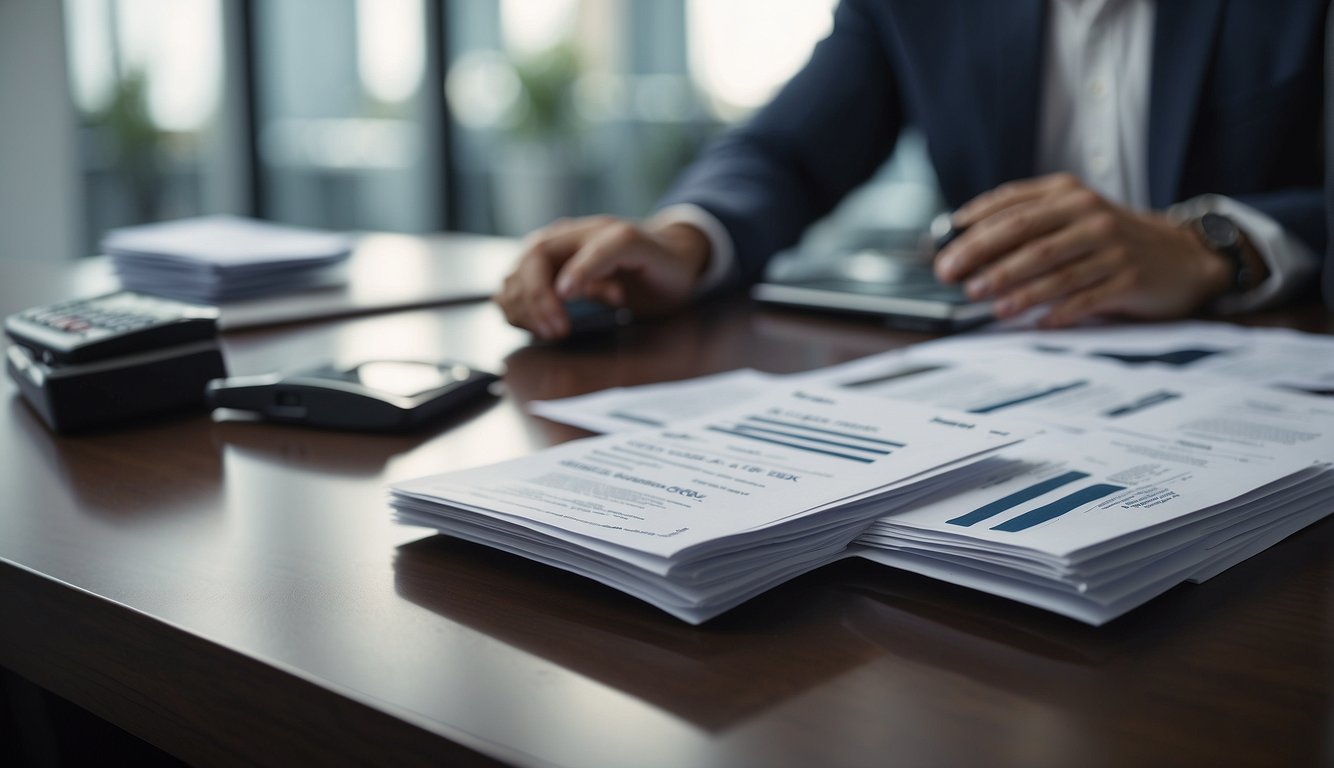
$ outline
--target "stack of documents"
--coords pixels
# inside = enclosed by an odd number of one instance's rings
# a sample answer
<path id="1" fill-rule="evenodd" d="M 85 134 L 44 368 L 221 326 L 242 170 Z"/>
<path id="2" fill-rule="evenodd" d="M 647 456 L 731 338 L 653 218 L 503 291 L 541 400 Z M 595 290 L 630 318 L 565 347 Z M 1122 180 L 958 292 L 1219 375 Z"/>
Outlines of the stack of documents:
<path id="1" fill-rule="evenodd" d="M 1184 581 L 1205 580 L 1330 513 L 1334 506 L 1334 475 L 1327 462 L 1334 458 L 1334 407 L 1316 399 L 1244 386 L 1195 392 L 1159 412 L 1146 411 L 1081 435 L 1048 433 L 1004 453 L 1017 461 L 968 491 L 878 520 L 858 540 L 858 554 L 873 560 L 1026 602 L 1097 626 Z"/>
<path id="2" fill-rule="evenodd" d="M 642 599 L 688 622 L 700 623 L 796 575 L 847 555 L 848 545 L 875 518 L 931 501 L 994 469 L 986 457 L 1033 430 L 1017 430 L 995 418 L 909 403 L 891 403 L 845 392 L 801 389 L 774 394 L 703 418 L 654 429 L 571 442 L 517 460 L 395 484 L 391 498 L 400 522 L 428 527 L 581 574 Z"/>
<path id="3" fill-rule="evenodd" d="M 997 453 L 998 462 L 971 486 L 957 483 L 952 494 L 900 508 L 869 525 L 847 553 L 1032 604 L 1096 625 L 1122 614 L 1181 582 L 1206 580 L 1334 511 L 1334 401 L 1298 392 L 1327 392 L 1334 381 L 1334 339 L 1285 331 L 1195 324 L 1015 334 L 979 334 L 898 350 L 803 374 L 777 376 L 742 370 L 687 382 L 609 391 L 531 406 L 535 413 L 593 430 L 629 433 L 645 425 L 701 416 L 719 402 L 736 402 L 798 384 L 903 401 L 966 412 L 973 418 L 999 415 L 1043 433 Z"/>
<path id="4" fill-rule="evenodd" d="M 123 286 L 127 289 L 202 303 L 212 304 L 340 284 L 346 279 L 338 268 L 350 253 L 352 242 L 347 235 L 288 226 L 231 216 L 209 216 L 111 230 L 103 240 L 103 249 L 112 257 L 114 268 Z"/>

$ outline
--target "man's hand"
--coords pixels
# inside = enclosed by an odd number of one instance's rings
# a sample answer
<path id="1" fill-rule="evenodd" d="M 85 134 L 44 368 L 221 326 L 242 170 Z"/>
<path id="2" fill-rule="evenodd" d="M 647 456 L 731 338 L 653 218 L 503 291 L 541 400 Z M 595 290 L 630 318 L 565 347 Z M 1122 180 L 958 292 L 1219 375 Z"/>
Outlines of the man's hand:
<path id="1" fill-rule="evenodd" d="M 626 306 L 638 315 L 663 314 L 687 304 L 709 259 L 709 242 L 703 233 L 691 225 L 676 223 L 652 230 L 608 215 L 558 221 L 528 236 L 520 262 L 494 298 L 511 324 L 529 330 L 546 341 L 563 338 L 569 333 L 569 321 L 562 302 L 586 297 L 616 307 Z"/>
<path id="2" fill-rule="evenodd" d="M 1226 258 L 1207 248 L 1193 232 L 1180 227 L 1161 214 L 1137 212 L 1111 203 L 1068 174 L 1058 174 L 1005 184 L 970 201 L 951 216 L 955 226 L 968 229 L 938 254 L 934 270 L 944 282 L 962 282 L 971 299 L 995 299 L 996 316 L 1007 319 L 1042 303 L 1051 307 L 1041 324 L 1052 327 L 1065 326 L 1094 315 L 1115 315 L 1161 320 L 1189 314 L 1229 288 L 1230 268 Z"/>

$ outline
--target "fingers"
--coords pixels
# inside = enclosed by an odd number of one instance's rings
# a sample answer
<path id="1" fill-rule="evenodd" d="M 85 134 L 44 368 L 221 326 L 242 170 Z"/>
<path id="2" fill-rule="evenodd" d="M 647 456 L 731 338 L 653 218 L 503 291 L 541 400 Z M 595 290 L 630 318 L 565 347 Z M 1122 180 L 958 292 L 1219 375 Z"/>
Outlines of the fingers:
<path id="1" fill-rule="evenodd" d="M 1072 315 L 1071 321 L 1080 317 L 1079 310 L 1087 299 L 1074 301 L 1075 297 L 1101 287 L 1104 283 L 1121 274 L 1127 265 L 1120 248 L 1106 248 L 1069 262 L 1040 276 L 1025 282 L 1015 289 L 1000 295 L 994 306 L 995 315 L 1002 319 L 1016 316 L 1035 306 L 1051 303 L 1067 305 L 1066 314 Z"/>
<path id="2" fill-rule="evenodd" d="M 578 250 L 562 267 L 557 278 L 555 290 L 558 295 L 567 299 L 598 293 L 604 294 L 615 291 L 607 283 L 609 278 L 619 271 L 629 270 L 642 265 L 645 235 L 636 227 L 626 222 L 617 222 L 601 228 L 589 235 Z"/>
<path id="3" fill-rule="evenodd" d="M 1101 315 L 1115 314 L 1121 309 L 1125 298 L 1135 290 L 1134 278 L 1124 273 L 1119 273 L 1111 276 L 1107 279 L 1069 297 L 1053 305 L 1040 322 L 1041 327 L 1052 328 L 1067 327 L 1086 318 Z"/>
<path id="4" fill-rule="evenodd" d="M 1120 211 L 1067 173 L 1009 183 L 970 201 L 952 216 L 955 225 L 968 229 L 941 252 L 936 265 L 937 275 L 946 282 L 965 280 L 965 290 L 972 299 L 996 298 L 994 310 L 998 318 L 1011 318 L 1041 304 L 1051 308 L 1044 325 L 1066 325 L 1124 304 L 1123 292 L 1131 288 L 1119 274 L 1131 264 L 1122 240 Z"/>
<path id="5" fill-rule="evenodd" d="M 557 222 L 531 235 L 519 263 L 494 298 L 511 324 L 529 330 L 546 341 L 565 337 L 571 328 L 563 302 L 583 297 L 614 306 L 634 305 L 636 313 L 666 311 L 688 301 L 701 263 L 708 253 L 693 254 L 671 246 L 676 242 L 660 234 L 656 236 L 631 223 L 611 217 L 601 216 Z"/>
<path id="6" fill-rule="evenodd" d="M 1048 191 L 1030 197 L 1025 191 L 1022 199 L 975 222 L 939 254 L 936 264 L 936 274 L 944 282 L 954 282 L 978 277 L 981 270 L 991 264 L 1009 260 L 1017 249 L 1032 245 L 1042 237 L 1096 215 L 1106 203 L 1095 193 L 1081 186 L 1066 189 L 1062 186 L 1056 191 Z M 1028 255 L 1027 260 L 1050 257 L 1039 252 Z M 982 281 L 977 286 L 980 290 L 987 281 Z"/>
<path id="7" fill-rule="evenodd" d="M 606 280 L 590 283 L 585 290 L 585 295 L 589 298 L 612 307 L 620 307 L 625 305 L 627 301 L 624 285 L 617 280 Z"/>
<path id="8" fill-rule="evenodd" d="M 585 296 L 615 306 L 629 306 L 638 315 L 652 315 L 674 310 L 689 301 L 707 256 L 708 241 L 703 235 L 693 236 L 693 228 L 686 235 L 671 228 L 650 232 L 623 221 L 616 221 L 590 235 L 579 251 L 565 263 L 557 277 L 557 294 L 567 298 Z"/>
<path id="9" fill-rule="evenodd" d="M 1005 257 L 983 267 L 965 283 L 965 289 L 970 298 L 978 300 L 1002 295 L 1069 262 L 1087 255 L 1111 242 L 1116 233 L 1117 222 L 1113 214 L 1101 211 L 1074 220 L 1071 224 L 1019 245 Z"/>
<path id="10" fill-rule="evenodd" d="M 577 252 L 584 239 L 611 220 L 607 216 L 570 220 L 560 220 L 530 235 L 525 241 L 525 251 L 514 271 L 506 277 L 500 290 L 493 298 L 512 325 L 529 330 L 543 339 L 557 339 L 569 334 L 569 323 L 562 301 L 553 288 L 553 283 L 562 265 Z"/>
<path id="11" fill-rule="evenodd" d="M 554 271 L 550 259 L 539 250 L 529 250 L 521 259 L 515 270 L 505 278 L 501 289 L 493 298 L 511 325 L 528 330 L 544 339 L 561 338 L 567 331 L 568 319 L 560 302 L 551 287 Z"/>
<path id="12" fill-rule="evenodd" d="M 1067 173 L 1057 173 L 1039 177 L 1008 182 L 978 196 L 962 206 L 951 215 L 951 221 L 956 227 L 963 228 L 968 227 L 1009 207 L 1036 199 L 1061 190 L 1072 190 L 1082 186 L 1077 177 Z"/>

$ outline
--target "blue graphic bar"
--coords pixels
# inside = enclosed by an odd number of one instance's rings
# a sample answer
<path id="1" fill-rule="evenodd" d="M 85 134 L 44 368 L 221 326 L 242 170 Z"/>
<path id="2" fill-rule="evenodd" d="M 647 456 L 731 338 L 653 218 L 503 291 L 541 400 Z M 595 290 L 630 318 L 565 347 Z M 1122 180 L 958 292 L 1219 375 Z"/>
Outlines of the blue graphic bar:
<path id="1" fill-rule="evenodd" d="M 989 503 L 971 512 L 947 521 L 950 524 L 961 526 L 970 526 L 994 516 L 1066 484 L 1088 477 L 1088 473 L 1077 471 L 1070 471 L 1027 487 L 998 500 Z"/>
<path id="2" fill-rule="evenodd" d="M 829 451 L 809 446 L 767 438 L 758 435 L 710 425 L 709 430 L 747 439 L 778 445 L 805 451 L 863 463 L 873 463 L 874 459 Z"/>
<path id="3" fill-rule="evenodd" d="M 1179 367 L 1188 366 L 1200 360 L 1223 352 L 1225 350 L 1213 349 L 1194 349 L 1189 348 L 1154 354 L 1144 354 L 1105 352 L 1091 352 L 1090 356 L 1108 358 L 1130 364 L 1159 363 Z"/>
<path id="4" fill-rule="evenodd" d="M 889 455 L 893 452 L 884 448 L 877 448 L 857 445 L 804 435 L 802 434 L 746 424 L 738 424 L 734 429 L 748 433 L 759 433 L 800 440 L 832 446 L 838 448 L 843 448 L 882 455 Z"/>
<path id="5" fill-rule="evenodd" d="M 1181 394 L 1166 390 L 1161 390 L 1145 396 L 1137 401 L 1123 405 L 1105 412 L 1104 417 L 1115 418 L 1135 413 L 1144 410 L 1157 404 L 1179 398 Z"/>
<path id="6" fill-rule="evenodd" d="M 905 443 L 868 437 L 857 434 L 825 429 L 759 416 L 748 416 L 747 420 L 789 428 L 818 433 L 870 443 L 885 445 L 900 448 L 906 447 Z"/>
<path id="7" fill-rule="evenodd" d="M 623 420 L 653 426 L 664 426 L 664 423 L 650 418 L 640 416 L 624 411 L 609 412 L 609 416 Z"/>
<path id="8" fill-rule="evenodd" d="M 1085 380 L 1080 380 L 1014 399 L 970 410 L 970 413 L 982 414 L 991 413 L 1006 408 L 1040 399 L 1063 392 L 1082 387 L 1089 383 Z"/>
<path id="9" fill-rule="evenodd" d="M 943 369 L 944 365 L 928 364 L 914 366 L 866 379 L 842 383 L 838 386 L 845 388 L 857 388 L 868 387 L 913 376 L 932 372 Z"/>
<path id="10" fill-rule="evenodd" d="M 991 529 L 1008 532 L 1018 532 L 1058 517 L 1076 508 L 1124 489 L 1124 487 L 1108 484 L 1096 484 L 1075 492 L 1053 502 L 1013 518 Z"/>

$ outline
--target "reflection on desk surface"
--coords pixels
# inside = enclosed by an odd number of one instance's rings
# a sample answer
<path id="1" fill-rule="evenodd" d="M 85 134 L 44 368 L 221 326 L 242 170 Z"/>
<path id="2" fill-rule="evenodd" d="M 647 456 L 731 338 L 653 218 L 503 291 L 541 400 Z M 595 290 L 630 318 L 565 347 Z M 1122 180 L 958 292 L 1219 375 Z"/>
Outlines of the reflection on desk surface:
<path id="1" fill-rule="evenodd" d="M 8 398 L 8 420 L 20 434 L 23 445 L 41 456 L 61 476 L 63 486 L 76 495 L 80 509 L 117 524 L 143 523 L 162 515 L 193 515 L 213 507 L 205 501 L 216 497 L 222 484 L 222 457 L 211 436 L 209 420 L 200 414 L 180 415 L 152 421 L 140 426 L 73 437 L 56 437 L 17 395 Z"/>
<path id="2" fill-rule="evenodd" d="M 495 398 L 488 397 L 466 406 L 416 431 L 400 434 L 374 433 L 336 430 L 265 422 L 250 414 L 222 409 L 215 411 L 212 433 L 220 448 L 236 450 L 240 455 L 286 467 L 320 474 L 372 478 L 381 476 L 390 460 L 415 449 L 430 440 L 474 420 L 495 403 Z"/>
<path id="3" fill-rule="evenodd" d="M 850 632 L 829 632 L 835 621 L 806 578 L 795 580 L 700 628 L 675 620 L 634 599 L 584 578 L 478 545 L 443 536 L 434 536 L 399 547 L 394 563 L 395 589 L 401 596 L 448 619 L 465 624 L 500 641 L 625 692 L 712 731 L 728 729 L 873 659 L 880 651 Z"/>
<path id="4" fill-rule="evenodd" d="M 348 278 L 347 285 L 257 300 L 231 303 L 221 306 L 220 328 L 227 331 L 323 318 L 480 300 L 494 293 L 521 253 L 517 240 L 456 233 L 421 236 L 377 233 L 366 235 L 359 240 L 347 264 Z"/>
<path id="5" fill-rule="evenodd" d="M 1193 716 L 1206 723 L 1246 689 L 1261 698 L 1291 696 L 1288 680 L 1224 662 L 1244 617 L 1285 608 L 1265 603 L 1293 577 L 1293 568 L 1313 567 L 1325 570 L 1324 586 L 1334 568 L 1323 556 L 1334 536 L 1334 526 L 1328 520 L 1295 537 L 1285 549 L 1282 569 L 1262 555 L 1211 581 L 1208 589 L 1186 586 L 1105 627 L 1094 628 L 1002 599 L 857 560 L 840 562 L 799 578 L 700 628 L 678 623 L 635 600 L 577 576 L 473 544 L 437 535 L 401 546 L 393 564 L 398 595 L 515 648 L 608 685 L 713 732 L 730 732 L 798 700 L 821 701 L 862 680 L 877 680 L 883 688 L 871 696 L 886 706 L 885 715 L 930 719 L 926 711 L 953 696 L 985 698 L 996 706 L 1025 708 L 1048 730 L 1101 734 L 1106 720 L 1146 708 L 1161 708 L 1167 718 L 1178 706 L 1164 690 L 1193 686 L 1192 696 L 1210 703 Z M 1256 636 L 1262 656 L 1301 654 L 1303 637 Z M 1321 681 L 1334 671 L 1334 650 L 1308 658 L 1303 666 Z M 1310 753 L 1310 743 L 1287 746 L 1292 757 Z M 1311 723 L 1293 723 L 1294 732 L 1310 732 Z M 950 690 L 940 690 L 940 680 L 955 680 Z M 1306 596 L 1328 604 L 1331 594 Z"/>
<path id="6" fill-rule="evenodd" d="M 213 435 L 220 449 L 234 451 L 241 456 L 261 462 L 317 474 L 374 478 L 382 474 L 388 462 L 394 457 L 412 450 L 430 438 L 431 434 L 388 435 L 382 434 L 348 433 L 304 427 L 273 424 L 257 420 L 244 420 L 225 414 L 213 426 Z"/>

